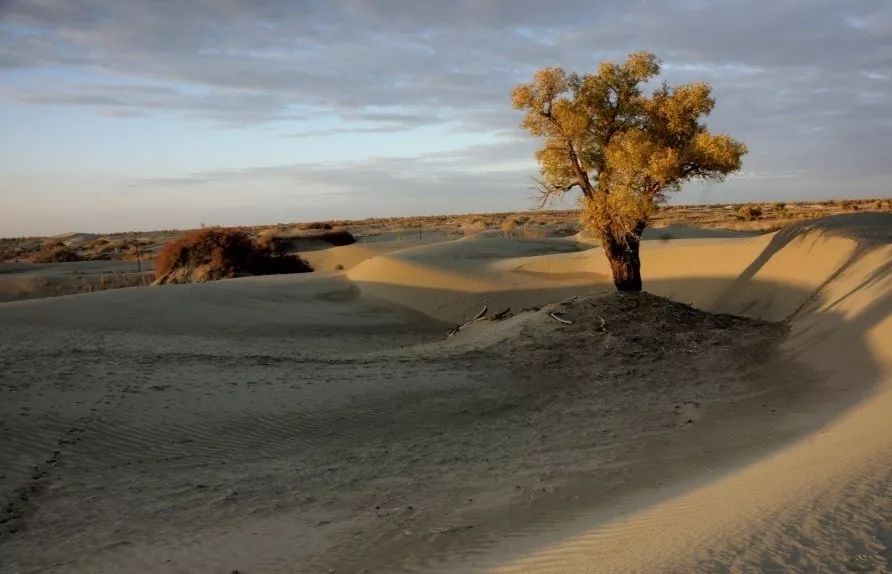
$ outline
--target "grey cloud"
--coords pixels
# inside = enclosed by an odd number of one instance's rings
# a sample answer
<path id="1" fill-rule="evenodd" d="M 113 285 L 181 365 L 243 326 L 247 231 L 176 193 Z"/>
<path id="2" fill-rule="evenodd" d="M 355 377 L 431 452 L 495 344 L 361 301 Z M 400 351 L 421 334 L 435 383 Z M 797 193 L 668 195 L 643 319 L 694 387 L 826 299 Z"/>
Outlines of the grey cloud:
<path id="1" fill-rule="evenodd" d="M 602 56 L 618 56 L 643 47 L 655 50 L 671 62 L 724 65 L 737 64 L 773 69 L 806 68 L 887 74 L 892 58 L 889 5 L 879 0 L 844 3 L 825 1 L 752 2 L 533 2 L 482 1 L 447 2 L 281 2 L 189 1 L 170 3 L 29 0 L 7 2 L 2 19 L 8 31 L 0 44 L 0 60 L 7 66 L 79 65 L 96 73 L 205 86 L 213 89 L 262 93 L 268 96 L 244 102 L 258 121 L 279 117 L 290 102 L 345 114 L 372 105 L 407 105 L 436 122 L 436 111 L 458 115 L 505 106 L 507 89 L 537 67 L 555 62 L 579 69 L 591 68 Z M 179 106 L 220 115 L 233 113 L 231 108 L 181 92 Z"/>
<path id="2" fill-rule="evenodd" d="M 751 151 L 745 165 L 753 174 L 801 171 L 821 186 L 827 181 L 892 178 L 885 151 L 892 132 L 892 5 L 886 0 L 780 0 L 768 3 L 755 0 L 610 1 L 468 0 L 444 2 L 346 0 L 342 2 L 205 0 L 170 2 L 107 2 L 100 0 L 8 0 L 0 5 L 0 69 L 72 68 L 95 80 L 86 85 L 68 80 L 42 81 L 5 90 L 6 97 L 35 103 L 79 105 L 114 114 L 171 114 L 239 124 L 255 124 L 323 115 L 340 118 L 343 125 L 327 129 L 282 129 L 287 136 L 305 137 L 407 130 L 431 124 L 445 124 L 456 130 L 497 133 L 512 138 L 519 118 L 508 104 L 508 90 L 539 67 L 556 63 L 575 70 L 590 70 L 604 57 L 620 58 L 632 50 L 651 49 L 666 60 L 665 76 L 674 83 L 702 79 L 712 82 L 718 103 L 710 124 L 749 143 Z M 407 181 L 407 161 L 391 164 L 379 159 L 369 164 L 341 166 L 331 171 L 319 166 L 300 166 L 287 173 L 331 185 L 377 184 L 384 187 Z M 456 167 L 475 158 L 455 158 L 453 164 L 427 156 L 417 162 L 439 161 L 440 180 L 459 185 L 493 186 L 526 184 L 525 174 L 503 171 L 481 178 L 478 171 Z M 474 150 L 492 163 L 529 159 L 534 142 L 523 140 L 521 144 Z M 725 183 L 729 190 L 751 191 L 755 178 Z M 387 168 L 402 174 L 388 179 Z"/>

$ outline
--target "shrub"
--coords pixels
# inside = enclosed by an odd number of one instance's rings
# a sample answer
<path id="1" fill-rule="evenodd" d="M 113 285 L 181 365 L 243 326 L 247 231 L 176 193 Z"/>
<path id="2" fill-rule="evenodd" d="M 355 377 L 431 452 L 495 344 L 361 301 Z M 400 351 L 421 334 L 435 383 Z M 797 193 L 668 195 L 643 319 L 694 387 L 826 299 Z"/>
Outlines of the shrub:
<path id="1" fill-rule="evenodd" d="M 326 230 L 302 230 L 287 232 L 281 235 L 274 234 L 262 236 L 259 241 L 262 247 L 271 251 L 273 255 L 283 255 L 292 251 L 300 251 L 302 246 L 306 247 L 306 241 L 322 241 L 334 246 L 348 245 L 356 242 L 355 238 L 348 230 L 341 228 Z"/>
<path id="2" fill-rule="evenodd" d="M 327 242 L 335 246 L 349 245 L 355 243 L 356 239 L 350 232 L 345 229 L 331 229 L 307 236 L 308 238 L 319 239 Z"/>
<path id="3" fill-rule="evenodd" d="M 754 205 L 744 205 L 738 209 L 737 214 L 740 218 L 745 220 L 752 221 L 760 219 L 763 213 L 761 207 Z"/>
<path id="4" fill-rule="evenodd" d="M 28 257 L 28 260 L 34 263 L 69 262 L 83 260 L 76 251 L 60 242 L 44 244 L 40 249 Z"/>
<path id="5" fill-rule="evenodd" d="M 575 226 L 571 224 L 566 225 L 561 225 L 557 227 L 553 230 L 553 234 L 558 237 L 565 237 L 574 235 L 579 233 L 579 229 Z"/>
<path id="6" fill-rule="evenodd" d="M 189 232 L 164 244 L 158 252 L 155 261 L 155 279 L 158 284 L 171 283 L 200 282 L 240 276 L 306 272 L 313 270 L 306 262 L 294 255 L 276 255 L 267 247 L 263 247 L 243 232 L 233 229 L 207 228 Z"/>
<path id="7" fill-rule="evenodd" d="M 313 222 L 307 223 L 302 225 L 301 228 L 305 230 L 331 230 L 333 226 L 329 223 L 325 222 Z"/>
<path id="8" fill-rule="evenodd" d="M 283 256 L 289 253 L 292 249 L 292 239 L 269 235 L 259 237 L 256 241 L 256 243 L 260 249 L 275 257 Z"/>
<path id="9" fill-rule="evenodd" d="M 460 225 L 460 232 L 465 235 L 477 233 L 486 230 L 486 225 L 484 221 L 478 218 L 467 220 L 463 220 Z"/>
<path id="10" fill-rule="evenodd" d="M 500 229 L 505 233 L 506 237 L 511 237 L 518 226 L 518 222 L 513 216 L 509 216 L 504 219 L 500 225 Z"/>
<path id="11" fill-rule="evenodd" d="M 521 235 L 522 239 L 540 239 L 548 236 L 547 229 L 535 222 L 531 222 L 523 225 L 521 229 Z"/>

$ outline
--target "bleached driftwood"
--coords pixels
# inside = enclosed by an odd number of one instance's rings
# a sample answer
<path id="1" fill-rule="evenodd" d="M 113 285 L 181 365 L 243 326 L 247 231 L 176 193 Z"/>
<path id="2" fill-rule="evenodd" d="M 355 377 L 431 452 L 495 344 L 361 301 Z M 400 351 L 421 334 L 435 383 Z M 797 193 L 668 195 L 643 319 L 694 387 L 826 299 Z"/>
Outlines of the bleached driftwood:
<path id="1" fill-rule="evenodd" d="M 463 328 L 470 324 L 481 320 L 485 318 L 488 311 L 488 306 L 484 305 L 480 312 L 475 315 L 474 318 L 460 325 L 457 325 L 453 328 L 447 333 L 447 337 L 450 337 L 459 332 Z"/>
<path id="2" fill-rule="evenodd" d="M 555 313 L 551 312 L 547 314 L 557 321 L 558 321 L 564 324 L 569 324 L 567 325 L 573 324 L 573 322 L 563 318 L 559 316 Z"/>

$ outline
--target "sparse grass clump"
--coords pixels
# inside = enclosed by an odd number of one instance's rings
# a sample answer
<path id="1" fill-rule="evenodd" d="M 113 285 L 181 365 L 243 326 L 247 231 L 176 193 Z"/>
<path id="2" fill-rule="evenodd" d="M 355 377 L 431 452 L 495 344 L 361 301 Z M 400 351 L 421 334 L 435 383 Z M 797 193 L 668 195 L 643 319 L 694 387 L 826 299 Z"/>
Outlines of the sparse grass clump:
<path id="1" fill-rule="evenodd" d="M 155 261 L 155 281 L 160 284 L 173 283 L 201 282 L 241 276 L 307 272 L 313 270 L 305 261 L 294 255 L 277 255 L 267 246 L 262 246 L 242 231 L 222 228 L 208 228 L 189 232 L 164 244 L 158 252 Z"/>

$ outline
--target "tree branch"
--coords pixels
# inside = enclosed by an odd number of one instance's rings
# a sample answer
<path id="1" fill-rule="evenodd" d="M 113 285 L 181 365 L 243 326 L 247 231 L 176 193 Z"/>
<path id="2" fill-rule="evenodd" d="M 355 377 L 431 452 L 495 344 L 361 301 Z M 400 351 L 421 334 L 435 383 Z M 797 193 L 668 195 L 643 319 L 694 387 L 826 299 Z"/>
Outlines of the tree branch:
<path id="1" fill-rule="evenodd" d="M 561 198 L 575 187 L 580 186 L 579 182 L 575 181 L 564 186 L 557 186 L 550 183 L 541 177 L 536 179 L 536 185 L 529 188 L 536 193 L 537 199 L 537 209 L 541 209 L 547 205 L 552 200 Z"/>
<path id="2" fill-rule="evenodd" d="M 571 141 L 567 139 L 567 146 L 572 167 L 578 179 L 577 183 L 585 196 L 589 198 L 593 197 L 593 190 L 587 173 L 581 166 L 574 147 Z"/>

